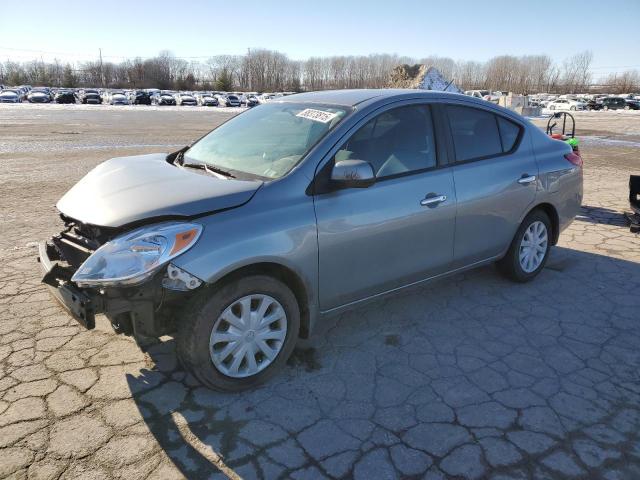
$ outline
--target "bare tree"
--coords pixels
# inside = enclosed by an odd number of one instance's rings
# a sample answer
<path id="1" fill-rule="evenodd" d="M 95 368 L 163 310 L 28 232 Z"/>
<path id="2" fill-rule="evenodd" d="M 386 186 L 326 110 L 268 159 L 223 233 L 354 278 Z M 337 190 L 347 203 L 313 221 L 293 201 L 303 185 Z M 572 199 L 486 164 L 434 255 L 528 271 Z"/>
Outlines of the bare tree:
<path id="1" fill-rule="evenodd" d="M 577 93 L 585 89 L 591 80 L 591 76 L 590 69 L 594 54 L 590 51 L 583 51 L 568 58 L 563 62 L 561 80 L 563 89 L 569 93 Z"/>
<path id="2" fill-rule="evenodd" d="M 189 61 L 176 57 L 169 51 L 162 51 L 155 57 L 143 60 L 139 58 L 126 60 L 119 63 L 89 61 L 67 66 L 56 60 L 47 64 L 40 59 L 22 63 L 8 61 L 0 64 L 0 83 L 16 85 L 28 83 L 61 86 L 68 81 L 81 86 L 96 86 L 103 85 L 122 88 L 197 89 L 202 88 L 227 90 L 240 89 L 247 91 L 286 91 L 319 90 L 333 88 L 381 88 L 388 84 L 389 77 L 395 66 L 416 63 L 416 59 L 387 54 L 375 54 L 364 56 L 311 57 L 304 61 L 293 61 L 281 52 L 265 49 L 251 49 L 244 55 L 219 55 L 211 57 L 204 62 Z M 591 82 L 592 52 L 587 51 L 571 56 L 557 66 L 548 55 L 533 55 L 521 56 L 503 55 L 494 57 L 485 62 L 469 61 L 455 61 L 447 57 L 431 56 L 420 59 L 419 63 L 435 67 L 464 90 L 475 89 L 488 89 L 524 93 L 551 92 L 549 93 L 585 91 Z M 616 91 L 625 93 L 640 89 L 637 70 L 609 76 L 606 81 Z"/>
<path id="3" fill-rule="evenodd" d="M 629 70 L 622 73 L 611 74 L 605 79 L 606 88 L 612 93 L 620 94 L 640 91 L 640 72 L 637 70 Z"/>

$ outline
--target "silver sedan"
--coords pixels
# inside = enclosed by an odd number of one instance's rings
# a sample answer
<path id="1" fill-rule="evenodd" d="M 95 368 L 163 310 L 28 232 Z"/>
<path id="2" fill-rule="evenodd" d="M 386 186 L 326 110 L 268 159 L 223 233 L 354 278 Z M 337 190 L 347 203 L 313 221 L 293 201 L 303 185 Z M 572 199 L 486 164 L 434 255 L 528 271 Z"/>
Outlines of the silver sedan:
<path id="1" fill-rule="evenodd" d="M 494 261 L 505 275 L 518 283 L 533 280 L 544 267 L 551 248 L 579 210 L 582 199 L 582 159 L 568 144 L 551 138 L 517 114 L 487 102 L 462 95 L 411 90 L 346 90 L 299 94 L 276 99 L 242 113 L 179 152 L 112 159 L 94 169 L 57 203 L 67 228 L 59 235 L 41 245 L 40 256 L 46 283 L 80 323 L 93 329 L 95 313 L 105 313 L 117 332 L 138 335 L 176 334 L 178 354 L 184 366 L 206 385 L 219 390 L 235 391 L 261 384 L 285 364 L 299 338 L 308 337 L 321 319 L 379 297 Z"/>

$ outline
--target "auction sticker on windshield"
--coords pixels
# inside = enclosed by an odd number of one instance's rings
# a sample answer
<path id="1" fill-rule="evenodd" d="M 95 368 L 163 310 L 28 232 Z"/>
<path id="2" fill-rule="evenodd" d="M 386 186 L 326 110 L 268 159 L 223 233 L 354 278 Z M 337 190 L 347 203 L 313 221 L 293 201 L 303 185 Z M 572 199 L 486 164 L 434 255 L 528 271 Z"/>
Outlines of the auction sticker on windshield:
<path id="1" fill-rule="evenodd" d="M 308 108 L 299 112 L 296 116 L 324 123 L 328 123 L 339 115 L 336 113 L 313 109 Z"/>

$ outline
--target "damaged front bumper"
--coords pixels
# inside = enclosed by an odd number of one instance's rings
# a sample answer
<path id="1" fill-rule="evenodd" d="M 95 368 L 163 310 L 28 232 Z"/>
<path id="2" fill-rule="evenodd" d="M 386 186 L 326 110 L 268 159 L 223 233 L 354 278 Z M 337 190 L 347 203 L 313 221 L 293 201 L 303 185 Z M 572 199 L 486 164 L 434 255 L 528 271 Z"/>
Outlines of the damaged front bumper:
<path id="1" fill-rule="evenodd" d="M 40 242 L 38 259 L 43 275 L 42 282 L 47 284 L 53 297 L 68 311 L 71 316 L 87 329 L 95 329 L 95 315 L 105 314 L 117 333 L 156 337 L 172 332 L 175 328 L 175 318 L 178 313 L 178 308 L 193 292 L 176 291 L 164 287 L 167 283 L 166 272 L 160 272 L 148 281 L 141 285 L 123 288 L 81 288 L 71 281 L 75 269 L 61 258 L 55 246 L 48 242 Z"/>
<path id="2" fill-rule="evenodd" d="M 95 301 L 92 297 L 71 284 L 70 280 L 72 273 L 67 268 L 63 267 L 58 263 L 51 260 L 50 256 L 54 256 L 48 251 L 53 247 L 45 242 L 41 242 L 38 247 L 39 253 L 38 259 L 40 263 L 43 275 L 42 282 L 48 285 L 53 296 L 81 325 L 88 329 L 93 329 L 95 326 L 96 305 L 100 303 Z"/>

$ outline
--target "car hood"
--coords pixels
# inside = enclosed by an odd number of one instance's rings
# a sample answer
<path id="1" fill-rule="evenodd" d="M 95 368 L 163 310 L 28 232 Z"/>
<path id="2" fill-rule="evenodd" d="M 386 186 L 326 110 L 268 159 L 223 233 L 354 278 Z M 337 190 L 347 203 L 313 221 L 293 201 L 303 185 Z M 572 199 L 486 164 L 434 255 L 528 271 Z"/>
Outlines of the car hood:
<path id="1" fill-rule="evenodd" d="M 98 165 L 68 191 L 57 203 L 57 208 L 63 215 L 88 224 L 107 227 L 120 227 L 128 224 L 169 217 L 190 217 L 236 207 L 248 202 L 264 182 L 217 178 L 193 169 L 183 169 L 166 162 L 166 153 L 115 158 Z"/>

